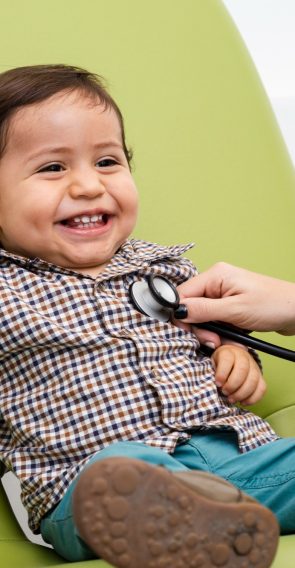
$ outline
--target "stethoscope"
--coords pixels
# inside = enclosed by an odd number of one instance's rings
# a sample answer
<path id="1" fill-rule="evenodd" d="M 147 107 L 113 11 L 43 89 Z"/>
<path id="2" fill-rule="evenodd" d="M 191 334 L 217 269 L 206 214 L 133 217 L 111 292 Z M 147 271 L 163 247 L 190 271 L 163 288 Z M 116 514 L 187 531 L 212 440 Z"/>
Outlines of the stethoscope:
<path id="1" fill-rule="evenodd" d="M 170 320 L 174 312 L 178 307 L 180 302 L 180 298 L 175 286 L 167 278 L 150 274 L 145 280 L 139 280 L 134 282 L 130 287 L 130 296 L 135 307 L 142 313 L 159 321 L 166 322 Z M 215 332 L 222 337 L 229 339 L 265 353 L 291 361 L 295 362 L 295 352 L 250 336 L 251 331 L 242 329 L 222 322 L 197 323 L 196 327 Z"/>

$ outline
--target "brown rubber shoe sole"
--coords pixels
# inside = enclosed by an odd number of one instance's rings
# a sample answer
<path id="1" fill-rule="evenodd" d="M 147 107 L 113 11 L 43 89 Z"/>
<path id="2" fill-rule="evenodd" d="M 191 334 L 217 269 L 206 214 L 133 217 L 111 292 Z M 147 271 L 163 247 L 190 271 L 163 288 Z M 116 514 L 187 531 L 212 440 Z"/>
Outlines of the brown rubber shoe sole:
<path id="1" fill-rule="evenodd" d="M 80 536 L 97 555 L 117 568 L 269 568 L 275 554 L 279 534 L 277 521 L 271 512 L 226 482 L 212 475 L 199 472 L 190 472 L 188 478 L 182 480 L 182 473 L 174 474 L 162 467 L 150 465 L 142 461 L 129 458 L 109 458 L 91 464 L 82 474 L 73 493 L 73 507 L 75 523 Z M 208 478 L 205 490 L 200 494 L 198 487 L 204 485 L 204 477 Z"/>

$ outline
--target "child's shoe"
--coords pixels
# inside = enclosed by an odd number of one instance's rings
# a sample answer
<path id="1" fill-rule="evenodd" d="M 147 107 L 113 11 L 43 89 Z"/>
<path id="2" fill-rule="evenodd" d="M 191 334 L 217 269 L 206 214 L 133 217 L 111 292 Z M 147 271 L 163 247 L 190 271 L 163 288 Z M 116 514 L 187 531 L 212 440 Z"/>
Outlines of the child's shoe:
<path id="1" fill-rule="evenodd" d="M 279 531 L 276 519 L 272 512 L 221 478 L 203 472 L 193 471 L 172 473 L 163 467 L 150 465 L 143 461 L 129 458 L 107 458 L 91 465 L 82 473 L 74 492 L 73 499 L 74 519 L 80 536 L 97 555 L 119 568 L 266 568 L 270 566 L 276 550 Z"/>

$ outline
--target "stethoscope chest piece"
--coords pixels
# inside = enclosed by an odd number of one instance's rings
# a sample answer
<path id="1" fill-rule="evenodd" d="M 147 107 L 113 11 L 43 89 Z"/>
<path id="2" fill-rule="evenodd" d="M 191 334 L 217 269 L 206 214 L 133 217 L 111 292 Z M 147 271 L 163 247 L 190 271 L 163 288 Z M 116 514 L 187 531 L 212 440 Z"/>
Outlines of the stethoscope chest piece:
<path id="1" fill-rule="evenodd" d="M 180 301 L 178 293 L 173 283 L 164 277 L 151 274 L 144 280 L 140 280 L 133 283 L 130 287 L 130 296 L 135 306 L 139 311 L 148 316 L 159 321 L 168 322 L 176 309 L 178 308 Z M 253 349 L 257 349 L 263 352 L 295 362 L 295 352 L 266 342 L 254 337 L 249 336 L 249 332 L 221 322 L 206 322 L 201 324 L 197 324 L 197 327 L 203 328 L 216 333 L 223 337 L 242 344 Z"/>
<path id="2" fill-rule="evenodd" d="M 179 304 L 179 297 L 177 291 L 172 287 L 170 282 L 163 277 L 158 277 L 150 274 L 146 280 L 139 280 L 133 283 L 130 288 L 130 294 L 133 302 L 139 311 L 150 317 L 159 321 L 166 322 L 170 319 L 174 309 L 176 309 Z"/>

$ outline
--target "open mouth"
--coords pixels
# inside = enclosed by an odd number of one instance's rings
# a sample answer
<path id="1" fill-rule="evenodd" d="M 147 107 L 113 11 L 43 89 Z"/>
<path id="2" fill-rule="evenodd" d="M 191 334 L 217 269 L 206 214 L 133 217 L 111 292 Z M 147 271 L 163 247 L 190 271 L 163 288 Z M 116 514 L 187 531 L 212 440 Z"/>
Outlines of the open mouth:
<path id="1" fill-rule="evenodd" d="M 106 213 L 101 214 L 97 214 L 89 215 L 84 214 L 80 216 L 76 216 L 68 219 L 63 220 L 60 222 L 63 226 L 71 228 L 83 229 L 96 228 L 105 226 L 108 222 L 110 215 Z"/>

